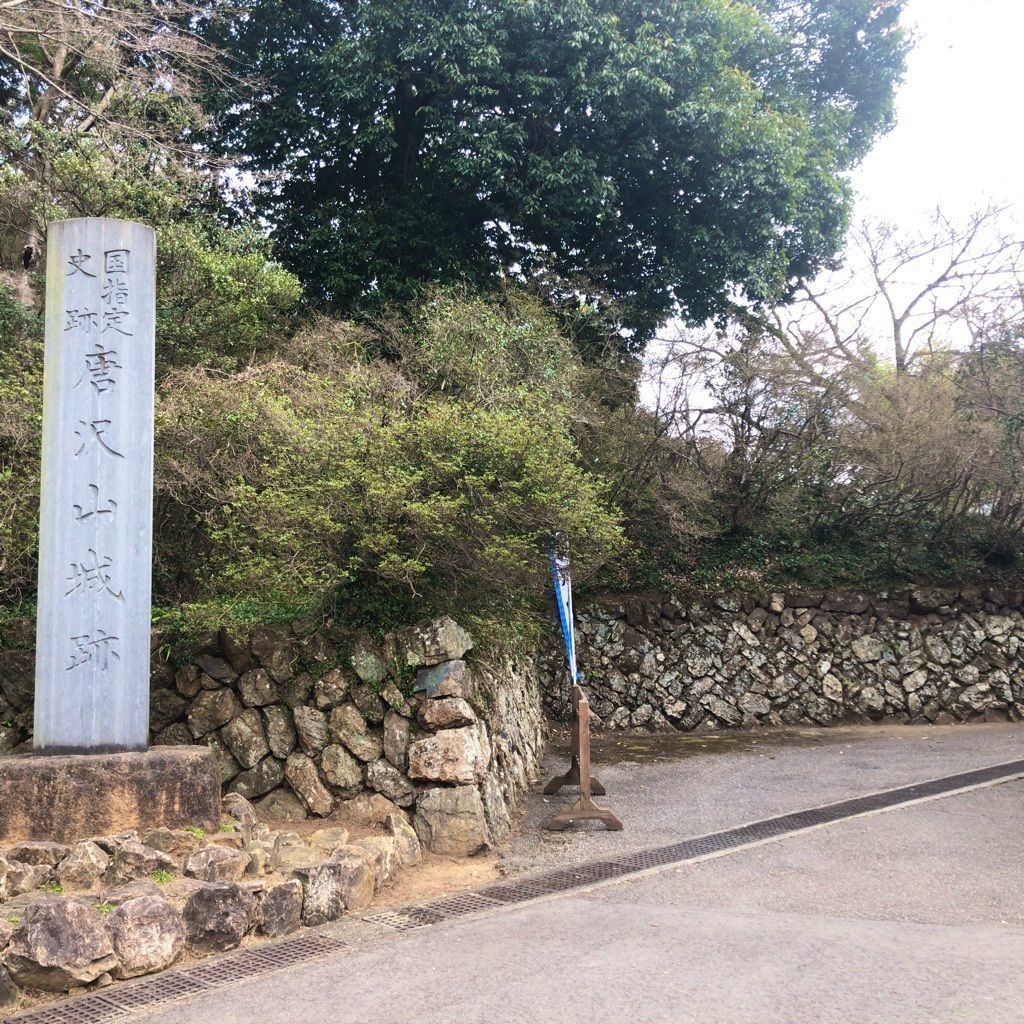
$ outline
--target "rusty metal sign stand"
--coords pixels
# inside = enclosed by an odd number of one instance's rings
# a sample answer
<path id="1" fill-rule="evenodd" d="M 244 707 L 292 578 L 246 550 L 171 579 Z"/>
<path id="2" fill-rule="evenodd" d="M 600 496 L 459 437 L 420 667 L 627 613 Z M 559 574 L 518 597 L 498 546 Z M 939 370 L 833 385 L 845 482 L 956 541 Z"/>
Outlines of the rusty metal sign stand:
<path id="1" fill-rule="evenodd" d="M 571 737 L 571 764 L 568 772 L 551 780 L 543 791 L 548 795 L 555 794 L 567 785 L 579 785 L 580 797 L 576 803 L 558 812 L 549 819 L 545 827 L 551 830 L 564 830 L 572 821 L 599 820 L 610 830 L 623 830 L 622 822 L 609 810 L 598 806 L 593 802 L 592 794 L 605 795 L 605 788 L 590 773 L 590 754 L 589 703 L 579 683 L 580 674 L 577 669 L 571 583 L 567 542 L 563 534 L 555 534 L 549 552 L 556 600 L 570 674 L 573 715 Z"/>
<path id="2" fill-rule="evenodd" d="M 589 703 L 579 685 L 574 683 L 572 690 L 574 713 L 572 728 L 572 759 L 569 771 L 563 775 L 554 777 L 543 790 L 546 795 L 557 794 L 565 785 L 579 785 L 581 797 L 572 805 L 559 811 L 548 820 L 545 827 L 550 830 L 564 830 L 572 821 L 595 820 L 602 821 L 609 830 L 623 830 L 622 822 L 611 810 L 595 805 L 591 794 L 604 795 L 606 791 L 602 784 L 590 774 Z"/>

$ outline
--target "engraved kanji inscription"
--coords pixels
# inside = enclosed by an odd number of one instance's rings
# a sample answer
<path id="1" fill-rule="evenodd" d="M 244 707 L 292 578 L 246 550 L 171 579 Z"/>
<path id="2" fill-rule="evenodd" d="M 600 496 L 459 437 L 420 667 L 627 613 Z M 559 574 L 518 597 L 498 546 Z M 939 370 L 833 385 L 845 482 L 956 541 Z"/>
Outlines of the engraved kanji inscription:
<path id="1" fill-rule="evenodd" d="M 88 334 L 99 327 L 99 312 L 85 309 L 75 309 L 65 311 L 64 331 L 83 329 Z"/>
<path id="2" fill-rule="evenodd" d="M 99 671 L 106 671 L 113 660 L 120 661 L 118 649 L 119 637 L 108 633 L 102 629 L 97 629 L 95 634 L 84 634 L 70 638 L 71 649 L 65 671 L 73 671 L 81 666 L 94 662 Z"/>
<path id="3" fill-rule="evenodd" d="M 100 556 L 95 549 L 90 548 L 86 557 L 79 561 L 71 563 L 71 571 L 66 581 L 72 585 L 65 591 L 65 596 L 81 593 L 95 592 L 108 594 L 117 600 L 124 602 L 124 593 L 114 588 L 110 571 L 113 563 L 109 556 Z"/>
<path id="4" fill-rule="evenodd" d="M 105 348 L 101 342 L 95 342 L 94 350 L 85 354 L 86 369 L 73 387 L 77 388 L 84 381 L 88 379 L 95 391 L 101 394 L 113 389 L 117 382 L 117 371 L 122 369 L 121 364 L 117 362 L 117 350 Z"/>
<path id="5" fill-rule="evenodd" d="M 130 250 L 126 249 L 119 249 L 117 250 L 109 250 L 104 253 L 104 272 L 109 275 L 116 274 L 128 274 L 128 262 Z"/>
<path id="6" fill-rule="evenodd" d="M 78 248 L 76 254 L 70 256 L 68 262 L 71 268 L 68 272 L 66 276 L 73 276 L 80 274 L 94 279 L 97 275 L 88 271 L 87 265 L 93 256 L 84 253 L 82 249 Z"/>
<path id="7" fill-rule="evenodd" d="M 80 429 L 76 429 L 75 433 L 80 439 L 81 443 L 75 454 L 76 458 L 87 455 L 95 448 L 106 452 L 111 456 L 123 459 L 124 455 L 109 445 L 104 438 L 111 421 L 107 419 L 101 419 L 92 421 L 78 420 Z"/>
<path id="8" fill-rule="evenodd" d="M 97 484 L 89 484 L 88 488 L 90 492 L 90 503 L 87 507 L 79 504 L 73 504 L 75 521 L 81 522 L 96 516 L 106 516 L 113 517 L 117 508 L 117 502 L 110 498 L 104 503 L 106 507 L 100 508 L 100 490 Z"/>

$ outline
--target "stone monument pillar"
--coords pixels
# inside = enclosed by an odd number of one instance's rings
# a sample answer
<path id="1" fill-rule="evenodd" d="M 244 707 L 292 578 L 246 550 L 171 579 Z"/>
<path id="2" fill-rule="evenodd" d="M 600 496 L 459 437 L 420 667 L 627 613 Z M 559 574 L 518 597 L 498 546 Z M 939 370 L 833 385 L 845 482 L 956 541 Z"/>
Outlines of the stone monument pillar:
<path id="1" fill-rule="evenodd" d="M 35 690 L 34 754 L 0 757 L 0 843 L 20 839 L 53 839 L 68 843 L 88 836 L 148 827 L 217 826 L 220 809 L 220 776 L 212 750 L 205 747 L 159 747 L 147 752 L 150 661 L 155 283 L 155 237 L 146 225 L 93 217 L 52 223 L 48 231 L 40 545 Z"/>
<path id="2" fill-rule="evenodd" d="M 146 225 L 92 217 L 51 223 L 48 235 L 34 749 L 42 753 L 93 753 L 147 749 L 150 649 L 155 292 L 155 235 Z"/>

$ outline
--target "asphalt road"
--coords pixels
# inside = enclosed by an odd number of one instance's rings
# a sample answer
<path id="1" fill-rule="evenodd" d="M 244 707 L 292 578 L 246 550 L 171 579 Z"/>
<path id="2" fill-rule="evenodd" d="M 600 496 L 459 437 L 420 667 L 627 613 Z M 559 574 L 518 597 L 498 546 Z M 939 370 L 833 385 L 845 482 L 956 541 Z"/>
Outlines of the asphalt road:
<path id="1" fill-rule="evenodd" d="M 701 1024 L 917 1024 L 1020 1024 L 1024 1019 L 1024 781 L 1015 781 L 843 822 L 712 860 L 674 867 L 598 888 L 402 934 L 349 921 L 331 927 L 354 945 L 351 952 L 223 989 L 136 1019 L 159 1024 L 239 1024 L 243 1022 L 422 1024 L 693 1022 Z M 789 744 L 770 741 L 667 755 L 604 750 L 603 778 L 628 830 L 617 835 L 592 833 L 550 838 L 533 826 L 553 809 L 538 796 L 532 800 L 525 828 L 507 852 L 510 871 L 602 856 L 854 795 L 1024 757 L 1024 729 L 997 726 L 944 730 L 852 730 Z"/>

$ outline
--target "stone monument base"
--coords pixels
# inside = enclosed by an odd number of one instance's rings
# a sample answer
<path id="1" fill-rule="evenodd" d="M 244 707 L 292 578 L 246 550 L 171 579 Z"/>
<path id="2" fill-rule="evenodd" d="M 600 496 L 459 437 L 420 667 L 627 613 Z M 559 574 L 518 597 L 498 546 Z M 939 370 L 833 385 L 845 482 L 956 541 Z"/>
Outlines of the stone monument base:
<path id="1" fill-rule="evenodd" d="M 71 842 L 85 837 L 149 828 L 193 825 L 215 830 L 220 820 L 220 771 L 211 749 L 197 746 L 157 747 L 146 752 L 47 756 L 34 754 L 0 757 L 0 844 L 18 840 L 44 840 Z"/>

